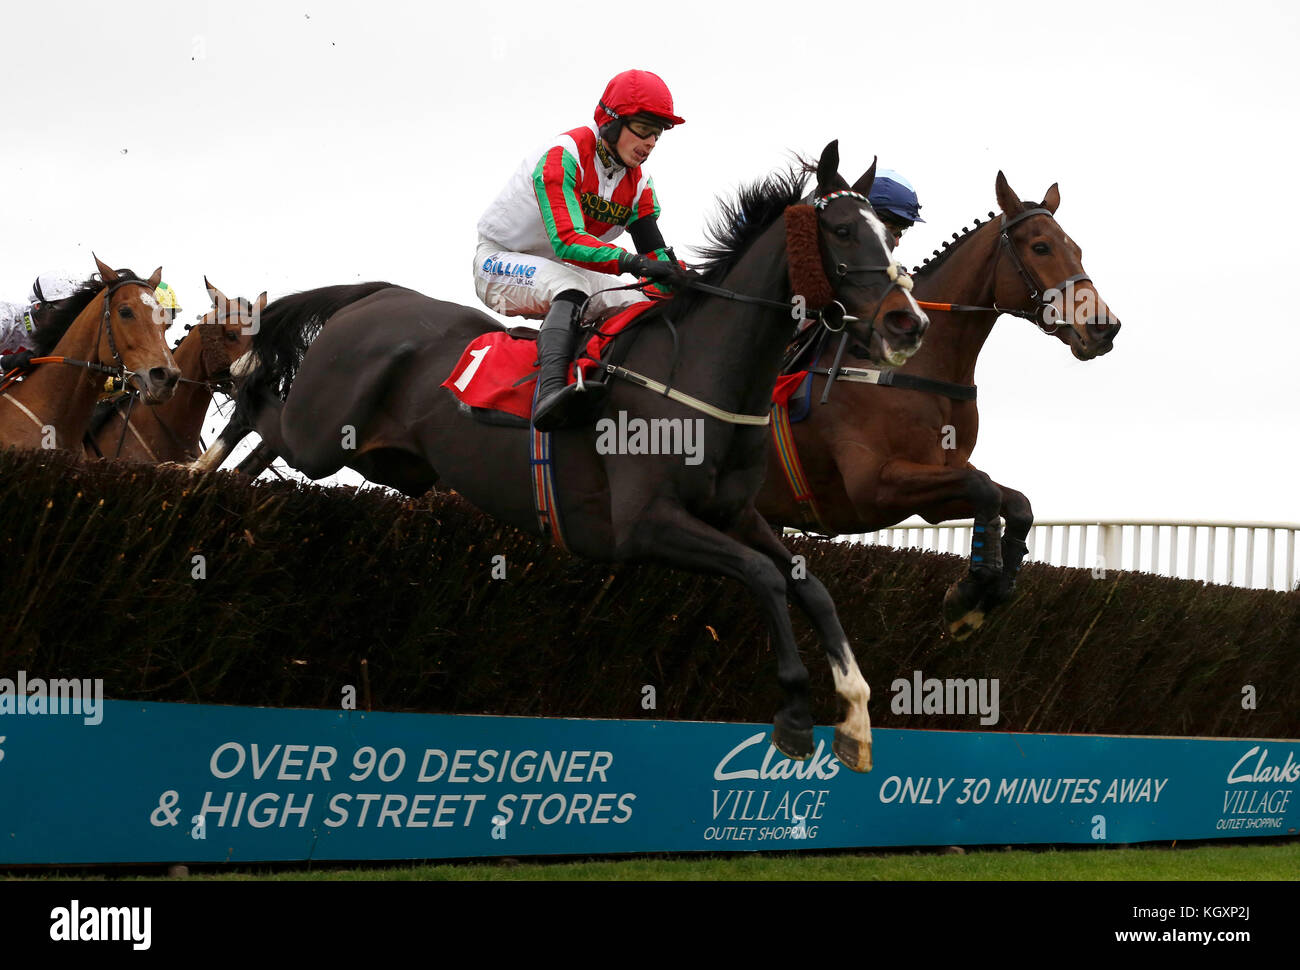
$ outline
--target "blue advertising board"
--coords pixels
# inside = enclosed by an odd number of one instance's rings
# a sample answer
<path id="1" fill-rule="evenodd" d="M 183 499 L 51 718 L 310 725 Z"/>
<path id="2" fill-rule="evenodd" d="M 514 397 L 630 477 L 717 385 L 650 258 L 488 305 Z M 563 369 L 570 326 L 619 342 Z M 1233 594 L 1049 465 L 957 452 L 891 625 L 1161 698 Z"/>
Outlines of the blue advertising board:
<path id="1" fill-rule="evenodd" d="M 831 755 L 831 728 L 818 728 L 816 755 L 804 763 L 784 759 L 768 742 L 771 727 L 755 724 L 402 714 L 104 701 L 94 719 L 68 714 L 0 713 L 0 864 L 404 859 L 677 851 L 728 851 L 979 844 L 1118 843 L 1295 834 L 1300 827 L 1300 742 L 877 729 L 873 772 L 855 775 Z"/>

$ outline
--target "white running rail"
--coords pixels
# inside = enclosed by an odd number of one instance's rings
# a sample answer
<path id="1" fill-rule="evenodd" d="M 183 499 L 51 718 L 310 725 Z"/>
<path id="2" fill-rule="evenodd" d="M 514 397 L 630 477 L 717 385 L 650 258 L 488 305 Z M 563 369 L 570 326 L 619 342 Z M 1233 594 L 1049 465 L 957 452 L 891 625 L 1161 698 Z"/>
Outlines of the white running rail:
<path id="1" fill-rule="evenodd" d="M 1028 560 L 1092 569 L 1138 570 L 1175 577 L 1243 587 L 1285 590 L 1297 589 L 1296 544 L 1300 523 L 1252 522 L 1193 522 L 1151 519 L 1147 520 L 1055 520 L 1036 522 L 1028 539 Z M 971 519 L 935 525 L 911 519 L 879 532 L 839 537 L 843 541 L 916 548 L 969 555 Z"/>

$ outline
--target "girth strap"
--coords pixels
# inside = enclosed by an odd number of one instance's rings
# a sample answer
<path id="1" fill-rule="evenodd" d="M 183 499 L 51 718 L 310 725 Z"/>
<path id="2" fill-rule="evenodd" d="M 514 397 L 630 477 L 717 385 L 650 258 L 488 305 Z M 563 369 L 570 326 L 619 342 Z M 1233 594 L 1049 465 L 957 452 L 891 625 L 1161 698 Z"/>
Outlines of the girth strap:
<path id="1" fill-rule="evenodd" d="M 748 426 L 767 426 L 771 419 L 770 412 L 760 415 L 741 414 L 722 410 L 702 400 L 681 392 L 653 379 L 622 367 L 610 364 L 605 367 L 606 372 L 612 376 L 624 379 L 660 394 L 711 417 L 729 423 Z"/>
<path id="2" fill-rule="evenodd" d="M 977 396 L 977 387 L 900 373 L 889 369 L 840 367 L 836 369 L 836 380 L 874 384 L 902 389 L 909 389 L 940 394 L 953 400 L 974 401 Z M 813 369 L 814 373 L 829 376 L 831 369 Z"/>

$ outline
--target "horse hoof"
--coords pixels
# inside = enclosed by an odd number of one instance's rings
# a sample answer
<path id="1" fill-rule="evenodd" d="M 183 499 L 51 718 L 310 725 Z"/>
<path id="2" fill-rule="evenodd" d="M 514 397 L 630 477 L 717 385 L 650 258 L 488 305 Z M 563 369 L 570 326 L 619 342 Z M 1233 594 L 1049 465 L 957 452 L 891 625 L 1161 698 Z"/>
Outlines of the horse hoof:
<path id="1" fill-rule="evenodd" d="M 772 743 L 785 757 L 798 761 L 808 760 L 814 752 L 813 727 L 803 728 L 793 727 L 783 722 L 779 715 L 773 725 Z"/>
<path id="2" fill-rule="evenodd" d="M 982 605 L 983 591 L 970 580 L 963 580 L 952 585 L 946 593 L 943 604 L 943 618 L 945 630 L 955 641 L 963 640 L 980 627 L 985 620 L 986 612 Z"/>
<path id="3" fill-rule="evenodd" d="M 948 624 L 947 629 L 951 638 L 956 641 L 963 641 L 982 626 L 985 619 L 985 613 L 981 610 L 976 610 L 969 613 L 955 621 Z"/>
<path id="4" fill-rule="evenodd" d="M 870 738 L 863 742 L 844 733 L 838 727 L 835 731 L 832 747 L 833 752 L 839 761 L 853 771 L 863 773 L 871 772 L 872 766 L 872 753 Z"/>

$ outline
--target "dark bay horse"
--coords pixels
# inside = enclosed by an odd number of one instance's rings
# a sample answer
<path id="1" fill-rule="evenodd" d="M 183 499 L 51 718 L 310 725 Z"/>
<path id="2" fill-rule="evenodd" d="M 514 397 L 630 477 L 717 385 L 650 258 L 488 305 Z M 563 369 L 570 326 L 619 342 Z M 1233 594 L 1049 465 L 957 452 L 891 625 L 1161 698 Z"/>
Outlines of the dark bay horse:
<path id="1" fill-rule="evenodd" d="M 1090 360 L 1109 352 L 1120 325 L 1083 271 L 1080 249 L 1054 218 L 1061 196 L 1054 184 L 1040 204 L 1023 204 L 1000 171 L 994 187 L 1002 215 L 959 236 L 916 271 L 913 291 L 932 320 L 923 348 L 895 373 L 943 385 L 881 386 L 869 369 L 839 367 L 841 374 L 823 405 L 826 377 L 814 373 L 809 418 L 786 427 L 794 442 L 773 447 L 757 508 L 771 523 L 827 534 L 871 533 L 917 514 L 930 523 L 973 517 L 971 570 L 944 597 L 944 618 L 949 632 L 959 640 L 981 625 L 986 614 L 1011 597 L 1034 516 L 1025 495 L 999 484 L 970 463 L 979 428 L 973 383 L 978 355 L 1001 312 L 1028 317 L 1067 346 L 1078 360 Z M 815 368 L 828 373 L 839 350 L 839 341 L 823 341 Z M 999 514 L 1006 519 L 1006 536 L 999 534 Z M 802 494 L 797 500 L 790 481 L 800 483 Z M 773 433 L 782 431 L 779 412 Z M 787 475 L 793 453 L 795 475 Z M 970 309 L 941 309 L 950 303 Z"/>
<path id="2" fill-rule="evenodd" d="M 231 300 L 205 278 L 205 284 L 213 305 L 196 325 L 186 327 L 187 333 L 174 348 L 174 358 L 181 374 L 173 397 L 157 407 L 137 408 L 139 393 L 135 388 L 96 404 L 85 443 L 86 457 L 107 457 L 149 462 L 193 462 L 199 455 L 201 430 L 212 400 L 213 388 L 221 387 L 233 392 L 231 367 L 251 346 L 257 317 L 267 302 L 265 291 L 253 303 L 242 297 Z"/>
<path id="3" fill-rule="evenodd" d="M 46 323 L 36 328 L 34 358 L 55 358 L 33 368 L 20 383 L 10 383 L 0 396 L 0 443 L 31 448 L 58 448 L 79 450 L 96 401 L 103 388 L 106 374 L 116 374 L 140 391 L 146 404 L 158 405 L 171 398 L 180 373 L 164 339 L 166 316 L 152 295 L 161 277 L 161 267 L 146 281 L 127 270 L 114 270 L 96 258 L 101 280 L 91 280 L 55 307 Z"/>
<path id="4" fill-rule="evenodd" d="M 794 326 L 795 276 L 816 275 L 825 297 L 806 301 L 846 327 L 874 358 L 902 361 L 918 347 L 927 322 L 897 274 L 882 227 L 866 200 L 875 165 L 851 188 L 838 174 L 838 149 L 834 142 L 821 155 L 816 172 L 816 208 L 801 206 L 807 176 L 778 174 L 744 191 L 715 227 L 702 282 L 769 302 L 758 305 L 692 289 L 644 313 L 622 367 L 660 381 L 725 413 L 706 413 L 627 381 L 614 383 L 600 413 L 610 419 L 698 421 L 704 443 L 697 463 L 671 455 L 600 453 L 594 427 L 554 432 L 550 452 L 558 477 L 556 501 L 567 547 L 581 556 L 610 561 L 655 561 L 690 570 L 725 575 L 744 583 L 764 608 L 786 701 L 774 720 L 773 743 L 790 758 L 805 759 L 814 752 L 807 672 L 796 649 L 786 596 L 808 614 L 830 659 L 837 691 L 849 705 L 832 745 L 838 758 L 856 771 L 871 769 L 869 693 L 824 585 L 800 569 L 752 504 L 763 476 L 771 395 Z M 288 463 L 315 479 L 349 466 L 372 480 L 416 495 L 441 480 L 492 516 L 530 533 L 546 534 L 535 507 L 529 453 L 532 430 L 475 423 L 441 385 L 472 338 L 502 327 L 488 314 L 383 284 L 354 288 L 353 303 L 340 288 L 275 301 L 264 312 L 255 368 L 239 393 L 244 420 L 280 443 Z M 786 232 L 806 225 L 810 244 L 798 257 Z M 299 348 L 318 330 L 303 356 L 269 350 L 277 343 Z"/>

